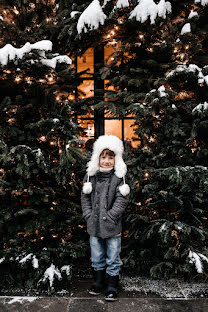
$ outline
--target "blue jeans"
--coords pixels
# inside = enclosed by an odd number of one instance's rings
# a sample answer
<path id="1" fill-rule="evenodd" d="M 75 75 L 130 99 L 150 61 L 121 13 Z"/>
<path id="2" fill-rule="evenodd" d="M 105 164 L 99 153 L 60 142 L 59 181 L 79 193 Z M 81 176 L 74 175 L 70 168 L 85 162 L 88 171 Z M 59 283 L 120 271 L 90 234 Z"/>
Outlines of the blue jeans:
<path id="1" fill-rule="evenodd" d="M 121 244 L 121 237 L 112 237 L 104 239 L 98 237 L 90 236 L 91 258 L 92 266 L 94 269 L 96 271 L 105 269 L 105 267 L 107 264 L 106 273 L 112 276 L 114 276 L 118 275 L 120 270 L 120 266 L 123 264 L 120 258 Z"/>

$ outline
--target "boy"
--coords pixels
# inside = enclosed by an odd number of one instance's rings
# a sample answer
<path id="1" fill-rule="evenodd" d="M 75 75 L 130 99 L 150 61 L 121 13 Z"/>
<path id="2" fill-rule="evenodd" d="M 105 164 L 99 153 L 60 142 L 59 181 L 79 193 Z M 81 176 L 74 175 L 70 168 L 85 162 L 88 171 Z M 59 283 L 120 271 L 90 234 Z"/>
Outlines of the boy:
<path id="1" fill-rule="evenodd" d="M 108 301 L 113 301 L 117 299 L 117 289 L 119 277 L 119 272 L 122 262 L 120 258 L 121 244 L 121 230 L 122 232 L 121 219 L 122 215 L 128 203 L 127 195 L 129 194 L 130 190 L 129 186 L 125 183 L 125 175 L 127 171 L 127 167 L 123 160 L 122 156 L 124 148 L 121 140 L 115 136 L 111 135 L 103 135 L 96 140 L 93 146 L 93 152 L 90 160 L 87 165 L 87 173 L 84 179 L 84 184 L 81 197 L 83 215 L 87 222 L 87 230 L 90 236 L 91 258 L 92 266 L 94 269 L 94 283 L 92 287 L 88 292 L 92 295 L 98 295 L 104 286 L 105 278 L 105 266 L 107 265 L 106 271 L 108 280 L 105 299 Z"/>

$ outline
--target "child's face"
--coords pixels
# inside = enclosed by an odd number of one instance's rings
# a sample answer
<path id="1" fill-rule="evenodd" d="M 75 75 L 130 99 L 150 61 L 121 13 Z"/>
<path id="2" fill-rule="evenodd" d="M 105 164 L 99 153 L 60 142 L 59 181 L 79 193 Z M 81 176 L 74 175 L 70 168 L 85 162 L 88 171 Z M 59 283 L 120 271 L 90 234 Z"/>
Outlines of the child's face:
<path id="1" fill-rule="evenodd" d="M 103 168 L 110 168 L 114 167 L 115 160 L 115 156 L 113 152 L 109 150 L 105 149 L 107 150 L 105 150 L 100 154 L 99 161 L 99 166 Z"/>

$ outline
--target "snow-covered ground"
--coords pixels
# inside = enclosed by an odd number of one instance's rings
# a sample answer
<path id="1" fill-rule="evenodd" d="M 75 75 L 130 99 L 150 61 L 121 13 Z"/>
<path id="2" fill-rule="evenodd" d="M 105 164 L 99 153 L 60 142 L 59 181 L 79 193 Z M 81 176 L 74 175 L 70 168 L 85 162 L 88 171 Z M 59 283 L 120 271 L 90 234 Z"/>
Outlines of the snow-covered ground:
<path id="1" fill-rule="evenodd" d="M 154 295 L 162 297 L 171 299 L 175 298 L 182 298 L 186 299 L 195 297 L 200 298 L 208 298 L 208 283 L 187 283 L 176 279 L 166 280 L 168 281 L 162 280 L 151 280 L 146 278 L 140 277 L 131 278 L 129 277 L 124 277 L 120 282 L 123 290 L 129 292 L 139 293 L 143 293 L 149 296 Z"/>

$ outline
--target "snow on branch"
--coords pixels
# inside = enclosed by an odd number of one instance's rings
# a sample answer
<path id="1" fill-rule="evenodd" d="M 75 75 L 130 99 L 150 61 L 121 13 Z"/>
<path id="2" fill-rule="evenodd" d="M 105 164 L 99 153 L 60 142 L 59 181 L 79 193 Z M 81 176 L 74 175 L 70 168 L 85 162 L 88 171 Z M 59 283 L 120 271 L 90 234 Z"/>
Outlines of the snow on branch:
<path id="1" fill-rule="evenodd" d="M 5 66 L 7 65 L 9 61 L 13 61 L 18 60 L 23 58 L 26 53 L 30 53 L 33 49 L 38 51 L 41 58 L 41 63 L 49 67 L 54 68 L 56 67 L 57 63 L 62 63 L 71 64 L 72 62 L 70 58 L 66 55 L 57 55 L 51 59 L 47 59 L 45 56 L 45 52 L 47 51 L 51 51 L 52 49 L 52 42 L 49 40 L 42 40 L 32 44 L 31 45 L 28 41 L 22 48 L 16 48 L 14 47 L 10 44 L 5 45 L 4 47 L 0 49 L 0 64 L 1 66 Z"/>
<path id="2" fill-rule="evenodd" d="M 208 0 L 195 0 L 195 3 L 200 3 L 204 6 L 208 4 Z"/>
<path id="3" fill-rule="evenodd" d="M 138 0 L 138 4 L 131 13 L 129 19 L 136 18 L 136 20 L 141 22 L 142 23 L 143 23 L 150 17 L 151 24 L 154 24 L 157 17 L 158 16 L 165 19 L 166 18 L 166 14 L 171 12 L 171 6 L 170 2 L 163 0 L 159 0 L 161 1 L 157 4 L 152 0 Z"/>
<path id="4" fill-rule="evenodd" d="M 43 281 L 41 282 L 47 282 L 45 281 L 49 280 L 50 287 L 54 286 L 53 285 L 53 283 L 56 276 L 59 279 L 57 280 L 61 280 L 62 278 L 61 274 L 58 268 L 56 268 L 54 264 L 50 264 L 52 265 L 48 268 L 46 270 L 44 273 L 44 276 L 39 281 L 39 282 Z"/>
<path id="5" fill-rule="evenodd" d="M 188 256 L 190 260 L 189 259 L 189 263 L 191 263 L 195 264 L 196 269 L 198 273 L 203 273 L 203 266 L 202 259 L 208 263 L 208 258 L 202 254 L 200 253 L 198 253 L 198 254 L 193 251 L 190 251 Z"/>
<path id="6" fill-rule="evenodd" d="M 191 24 L 190 23 L 186 23 L 182 28 L 181 31 L 181 35 L 183 35 L 187 33 L 190 33 L 191 31 Z"/>
<path id="7" fill-rule="evenodd" d="M 79 34 L 83 31 L 86 33 L 88 31 L 88 27 L 90 30 L 97 29 L 101 23 L 102 26 L 105 22 L 106 16 L 103 12 L 99 2 L 98 0 L 93 0 L 91 3 L 84 11 L 80 16 L 77 25 L 77 30 Z M 86 26 L 87 24 L 87 28 Z"/>
<path id="8" fill-rule="evenodd" d="M 194 64 L 189 64 L 189 66 L 183 65 L 178 65 L 175 70 L 171 71 L 167 76 L 167 78 L 169 78 L 173 76 L 177 76 L 180 73 L 189 73 L 191 72 L 196 74 L 198 79 L 198 84 L 204 84 L 208 85 L 208 75 L 204 75 L 203 73 L 203 69 L 207 69 L 207 65 L 202 68 Z"/>
<path id="9" fill-rule="evenodd" d="M 118 0 L 116 4 L 116 8 L 124 8 L 129 6 L 129 1 L 127 0 Z"/>
<path id="10" fill-rule="evenodd" d="M 203 103 L 201 103 L 196 106 L 192 111 L 192 114 L 198 113 L 202 113 L 207 110 L 208 112 L 208 104 L 206 101 Z"/>

